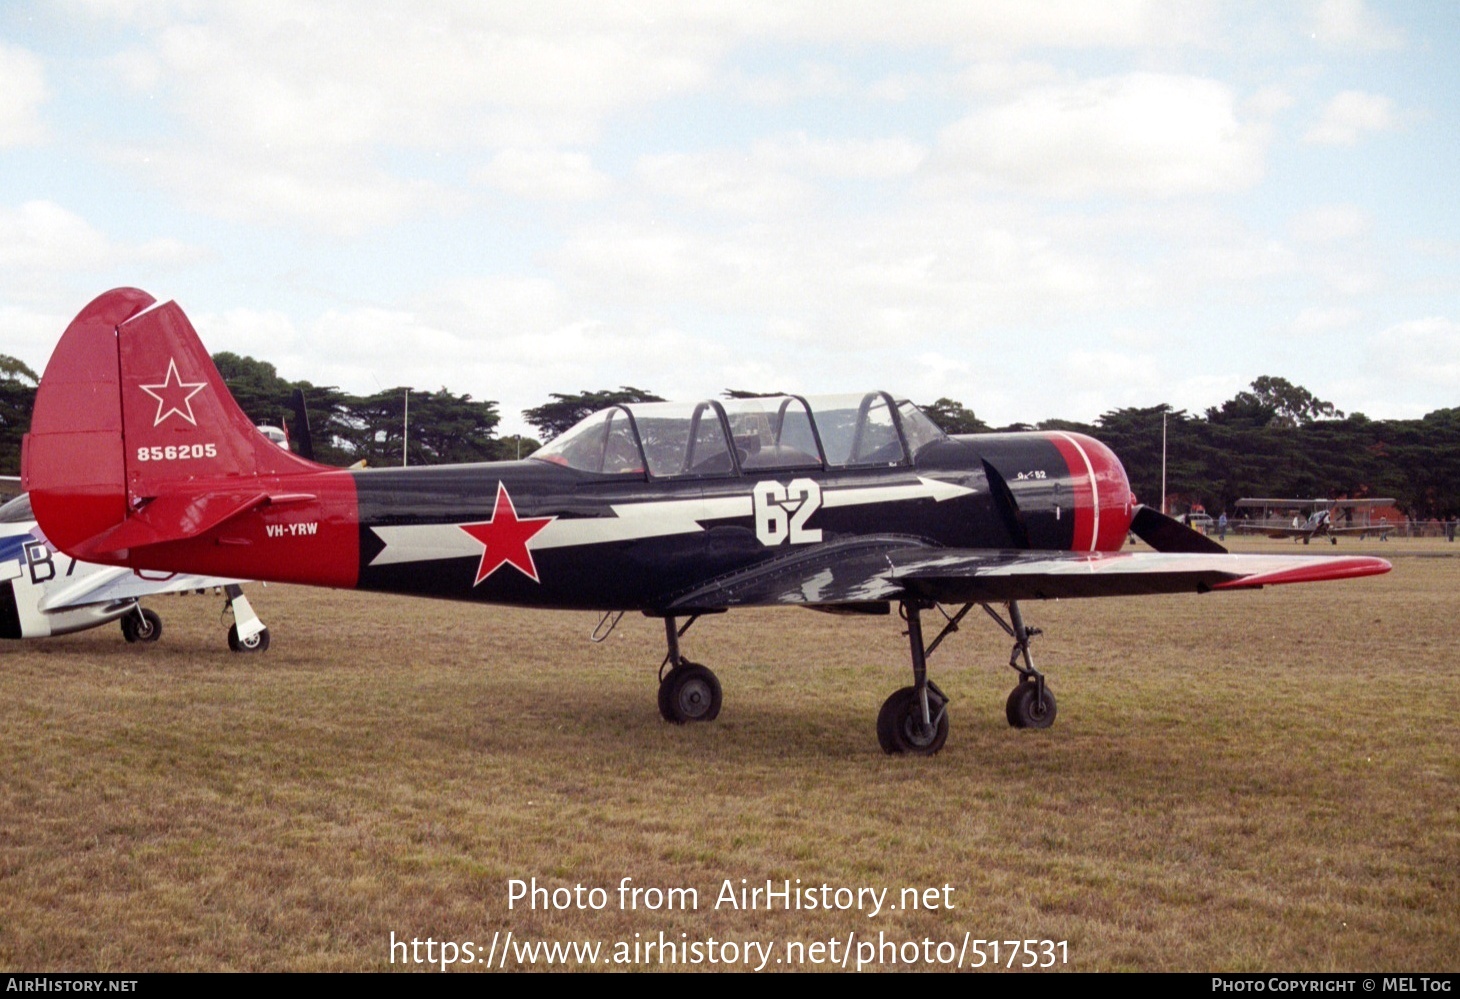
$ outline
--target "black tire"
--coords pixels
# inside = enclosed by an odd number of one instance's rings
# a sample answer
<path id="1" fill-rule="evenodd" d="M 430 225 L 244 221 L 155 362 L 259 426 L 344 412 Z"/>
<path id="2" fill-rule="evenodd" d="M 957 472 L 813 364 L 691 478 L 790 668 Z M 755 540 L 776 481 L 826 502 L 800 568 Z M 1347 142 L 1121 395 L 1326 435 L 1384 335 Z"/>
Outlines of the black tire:
<path id="1" fill-rule="evenodd" d="M 713 721 L 719 714 L 722 704 L 722 688 L 713 671 L 699 664 L 684 662 L 670 670 L 661 683 L 658 692 L 658 704 L 661 715 L 666 720 L 677 724 Z"/>
<path id="2" fill-rule="evenodd" d="M 1045 729 L 1051 726 L 1056 718 L 1057 708 L 1053 692 L 1045 686 L 1043 704 L 1038 701 L 1038 684 L 1031 681 L 1025 681 L 1018 684 L 1011 692 L 1006 703 L 1006 717 L 1011 727 L 1020 728 Z"/>
<path id="3" fill-rule="evenodd" d="M 248 640 L 240 640 L 238 636 L 237 625 L 230 626 L 227 638 L 230 651 L 242 653 L 267 651 L 269 645 L 269 632 L 266 627 Z"/>
<path id="4" fill-rule="evenodd" d="M 932 730 L 928 731 L 923 723 L 920 701 L 915 687 L 909 686 L 896 691 L 885 700 L 878 714 L 877 731 L 879 744 L 886 754 L 934 755 L 944 747 L 949 731 L 949 718 L 945 709 L 946 702 L 933 691 L 929 691 L 929 707 L 936 720 Z"/>
<path id="5" fill-rule="evenodd" d="M 120 619 L 120 626 L 125 639 L 128 643 L 145 642 L 154 642 L 161 638 L 162 630 L 162 620 L 157 613 L 148 609 L 140 608 L 134 612 L 130 612 Z"/>

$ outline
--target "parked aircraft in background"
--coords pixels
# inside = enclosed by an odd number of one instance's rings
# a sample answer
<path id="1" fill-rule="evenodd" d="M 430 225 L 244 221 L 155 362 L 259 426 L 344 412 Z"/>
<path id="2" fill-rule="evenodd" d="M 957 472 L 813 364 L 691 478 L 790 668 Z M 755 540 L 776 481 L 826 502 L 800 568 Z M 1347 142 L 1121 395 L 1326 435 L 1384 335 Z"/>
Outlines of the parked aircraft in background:
<path id="1" fill-rule="evenodd" d="M 949 438 L 913 406 L 884 393 L 613 406 L 588 418 L 525 460 L 466 465 L 352 470 L 322 467 L 266 442 L 235 404 L 182 310 L 132 288 L 102 294 L 66 330 L 41 380 L 22 465 L 40 524 L 61 550 L 78 558 L 139 569 L 204 573 L 476 601 L 607 612 L 600 633 L 629 610 L 664 619 L 667 650 L 660 668 L 659 709 L 672 722 L 716 718 L 723 695 L 713 672 L 681 655 L 680 640 L 697 617 L 743 606 L 788 605 L 842 613 L 886 614 L 897 604 L 909 635 L 912 682 L 887 698 L 877 718 L 878 741 L 888 753 L 935 753 L 948 734 L 947 698 L 928 677 L 927 657 L 979 605 L 1014 639 L 1009 664 L 1020 676 L 1004 707 L 1011 725 L 1044 728 L 1056 718 L 1055 696 L 1033 663 L 1020 601 L 1046 598 L 1205 591 L 1364 576 L 1390 570 L 1381 558 L 1228 554 L 1215 542 L 1135 501 L 1118 458 L 1092 438 L 1058 431 Z M 924 642 L 922 613 L 958 603 L 932 642 Z M 1158 550 L 1122 551 L 1128 530 Z"/>
<path id="2" fill-rule="evenodd" d="M 1378 498 L 1343 500 L 1309 499 L 1245 498 L 1237 501 L 1236 508 L 1240 515 L 1229 522 L 1229 528 L 1240 534 L 1263 535 L 1275 539 L 1290 538 L 1308 545 L 1314 538 L 1326 538 L 1335 546 L 1339 536 L 1376 536 L 1383 542 L 1394 527 L 1386 522 L 1370 523 L 1371 511 L 1377 507 L 1393 507 L 1396 501 L 1392 498 Z"/>
<path id="3" fill-rule="evenodd" d="M 153 642 L 162 636 L 162 620 L 155 611 L 140 606 L 140 598 L 172 593 L 185 593 L 218 588 L 225 591 L 235 621 L 228 633 L 229 647 L 235 651 L 261 651 L 268 648 L 269 634 L 244 595 L 239 580 L 183 573 L 133 571 L 127 568 L 82 562 L 56 550 L 47 540 L 33 517 L 29 496 L 23 494 L 0 506 L 0 638 L 9 639 L 48 637 L 92 628 L 116 620 L 127 642 Z"/>

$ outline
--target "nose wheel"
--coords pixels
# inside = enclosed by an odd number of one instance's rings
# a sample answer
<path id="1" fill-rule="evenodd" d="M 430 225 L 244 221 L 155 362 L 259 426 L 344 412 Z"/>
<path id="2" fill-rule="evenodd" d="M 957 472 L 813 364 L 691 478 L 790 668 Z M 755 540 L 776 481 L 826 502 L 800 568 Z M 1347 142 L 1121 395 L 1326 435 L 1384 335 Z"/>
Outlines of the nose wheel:
<path id="1" fill-rule="evenodd" d="M 1048 689 L 1045 678 L 1033 665 L 1029 647 L 1033 638 L 1041 633 L 1039 629 L 1025 627 L 1017 601 L 1009 601 L 1009 618 L 1007 622 L 985 603 L 984 610 L 1015 641 L 1010 655 L 1009 666 L 1020 674 L 1020 681 L 1011 692 L 1006 702 L 1006 717 L 1009 725 L 1015 728 L 1046 729 L 1052 725 L 1056 716 L 1056 702 L 1052 691 Z"/>
<path id="2" fill-rule="evenodd" d="M 1006 715 L 1009 725 L 1016 728 L 1044 729 L 1052 725 L 1056 716 L 1056 705 L 1053 693 L 1038 681 L 1031 680 L 1020 682 L 1011 692 L 1006 703 Z"/>

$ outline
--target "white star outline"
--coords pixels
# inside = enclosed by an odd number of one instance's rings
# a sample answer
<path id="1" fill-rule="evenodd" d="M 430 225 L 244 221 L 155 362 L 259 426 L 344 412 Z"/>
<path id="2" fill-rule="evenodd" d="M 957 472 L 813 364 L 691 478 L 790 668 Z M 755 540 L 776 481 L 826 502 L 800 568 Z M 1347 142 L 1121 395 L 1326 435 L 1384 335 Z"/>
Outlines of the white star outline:
<path id="1" fill-rule="evenodd" d="M 154 422 L 154 428 L 175 412 L 193 425 L 197 425 L 191 407 L 191 399 L 207 385 L 206 381 L 195 383 L 185 383 L 181 381 L 174 358 L 170 358 L 168 370 L 163 383 L 142 384 L 138 386 L 158 402 L 158 410 Z M 165 398 L 154 389 L 166 390 L 175 384 L 178 388 L 191 389 L 181 401 L 186 411 L 175 404 L 171 406 L 164 412 Z"/>

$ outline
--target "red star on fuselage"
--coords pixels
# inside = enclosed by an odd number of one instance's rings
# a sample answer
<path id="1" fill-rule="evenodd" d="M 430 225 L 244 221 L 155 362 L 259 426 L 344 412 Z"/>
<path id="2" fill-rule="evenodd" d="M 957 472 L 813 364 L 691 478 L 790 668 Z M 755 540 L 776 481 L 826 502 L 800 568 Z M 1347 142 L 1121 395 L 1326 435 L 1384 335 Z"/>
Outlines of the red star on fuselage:
<path id="1" fill-rule="evenodd" d="M 465 532 L 484 546 L 474 585 L 478 585 L 504 564 L 510 564 L 535 582 L 540 582 L 532 555 L 526 543 L 556 518 L 551 516 L 545 517 L 519 519 L 512 501 L 504 484 L 499 484 L 493 515 L 489 521 L 457 525 Z"/>
<path id="2" fill-rule="evenodd" d="M 137 386 L 158 402 L 157 413 L 154 422 L 154 428 L 174 412 L 196 427 L 196 423 L 191 406 L 191 399 L 206 386 L 206 382 L 190 383 L 182 382 L 177 369 L 175 359 L 170 359 L 168 370 L 163 383 L 145 384 Z"/>

